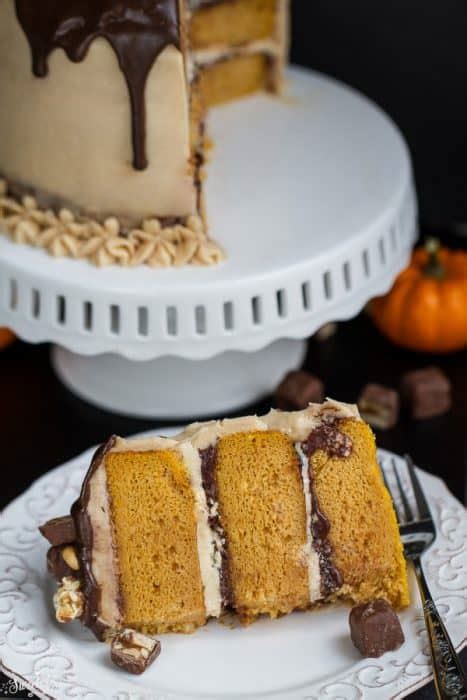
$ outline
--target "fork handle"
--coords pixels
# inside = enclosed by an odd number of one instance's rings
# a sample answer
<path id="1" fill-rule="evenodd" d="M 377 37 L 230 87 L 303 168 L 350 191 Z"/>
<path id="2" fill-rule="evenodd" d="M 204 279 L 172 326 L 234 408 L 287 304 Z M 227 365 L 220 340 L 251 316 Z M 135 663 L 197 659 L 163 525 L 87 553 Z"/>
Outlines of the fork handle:
<path id="1" fill-rule="evenodd" d="M 450 638 L 430 593 L 421 564 L 420 558 L 415 558 L 413 561 L 423 607 L 424 617 L 429 639 L 433 670 L 434 682 L 438 698 L 442 700 L 453 699 L 467 699 L 467 677 L 463 670 L 460 659 L 453 646 Z"/>

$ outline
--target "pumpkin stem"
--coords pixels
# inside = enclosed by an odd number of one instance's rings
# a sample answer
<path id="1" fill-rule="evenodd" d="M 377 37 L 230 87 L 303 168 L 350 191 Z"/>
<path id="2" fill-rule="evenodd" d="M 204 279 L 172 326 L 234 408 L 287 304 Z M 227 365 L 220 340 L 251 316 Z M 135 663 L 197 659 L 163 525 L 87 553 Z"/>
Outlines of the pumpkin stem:
<path id="1" fill-rule="evenodd" d="M 431 237 L 425 241 L 425 249 L 428 255 L 428 260 L 424 268 L 424 274 L 428 277 L 436 279 L 444 279 L 446 275 L 446 270 L 440 262 L 438 257 L 438 253 L 440 248 L 440 242 L 437 238 Z"/>

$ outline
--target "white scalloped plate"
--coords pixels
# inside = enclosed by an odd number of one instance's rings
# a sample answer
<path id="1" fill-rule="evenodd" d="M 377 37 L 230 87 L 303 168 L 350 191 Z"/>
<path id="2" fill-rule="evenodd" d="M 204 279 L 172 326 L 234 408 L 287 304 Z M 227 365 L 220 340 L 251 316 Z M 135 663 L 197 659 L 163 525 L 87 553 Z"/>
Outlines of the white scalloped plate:
<path id="1" fill-rule="evenodd" d="M 66 513 L 76 497 L 91 456 L 90 451 L 43 476 L 5 510 L 0 519 L 0 650 L 3 671 L 42 697 L 63 698 L 108 698 L 114 700 L 178 700 L 182 698 L 257 698 L 268 697 L 293 699 L 338 698 L 342 700 L 400 698 L 427 682 L 430 672 L 422 614 L 412 577 L 413 605 L 400 615 L 407 642 L 396 652 L 387 654 L 378 660 L 361 659 L 351 644 L 347 624 L 348 608 L 336 606 L 311 613 L 296 613 L 275 621 L 261 620 L 247 629 L 234 629 L 212 622 L 193 635 L 165 635 L 161 637 L 163 652 L 156 662 L 142 677 L 133 677 L 111 666 L 108 646 L 96 642 L 90 633 L 78 623 L 62 626 L 55 622 L 52 604 L 52 585 L 46 573 L 45 556 L 47 545 L 37 531 L 37 526 L 49 518 Z M 419 472 L 437 524 L 439 537 L 423 561 L 431 589 L 457 649 L 466 645 L 467 615 L 467 517 L 465 509 L 449 492 L 441 479 Z M 388 452 L 380 451 L 383 467 L 389 457 Z"/>

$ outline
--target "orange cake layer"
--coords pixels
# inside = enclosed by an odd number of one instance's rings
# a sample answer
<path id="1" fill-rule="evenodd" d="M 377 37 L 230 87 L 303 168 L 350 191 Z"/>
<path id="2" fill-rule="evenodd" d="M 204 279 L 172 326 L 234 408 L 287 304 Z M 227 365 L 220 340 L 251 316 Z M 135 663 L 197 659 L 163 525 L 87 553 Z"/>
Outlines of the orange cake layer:
<path id="1" fill-rule="evenodd" d="M 406 565 L 401 553 L 399 530 L 393 509 L 392 501 L 385 487 L 377 461 L 374 436 L 368 425 L 363 422 L 346 421 L 340 429 L 352 439 L 353 449 L 344 466 L 339 458 L 331 457 L 320 449 L 311 458 L 314 476 L 314 488 L 322 511 L 332 524 L 329 536 L 334 554 L 334 561 L 344 581 L 340 596 L 347 595 L 354 602 L 361 602 L 383 597 L 399 608 L 407 605 L 409 601 L 406 580 Z"/>
<path id="2" fill-rule="evenodd" d="M 224 103 L 252 93 L 262 89 L 269 89 L 271 82 L 271 64 L 270 59 L 266 54 L 259 53 L 257 54 L 237 55 L 219 60 L 211 64 L 207 64 L 200 72 L 200 87 L 204 102 L 208 107 Z"/>
<path id="3" fill-rule="evenodd" d="M 221 0 L 216 3 L 203 5 L 193 14 L 190 26 L 190 34 L 193 49 L 201 49 L 210 47 L 214 45 L 225 45 L 238 46 L 248 42 L 274 36 L 276 26 L 277 0 Z"/>
<path id="4" fill-rule="evenodd" d="M 196 543 L 197 539 L 194 512 L 194 500 L 186 469 L 180 457 L 174 451 L 153 451 L 109 453 L 105 462 L 119 566 L 121 593 L 123 604 L 123 625 L 148 632 L 168 630 L 189 631 L 206 621 Z"/>
<path id="5" fill-rule="evenodd" d="M 220 512 L 228 546 L 229 573 L 232 587 L 232 598 L 235 609 L 246 621 L 264 612 L 273 617 L 309 605 L 308 576 L 303 554 L 307 542 L 306 531 L 305 504 L 297 456 L 291 441 L 281 432 L 266 431 L 234 434 L 220 439 L 218 445 L 216 474 Z"/>

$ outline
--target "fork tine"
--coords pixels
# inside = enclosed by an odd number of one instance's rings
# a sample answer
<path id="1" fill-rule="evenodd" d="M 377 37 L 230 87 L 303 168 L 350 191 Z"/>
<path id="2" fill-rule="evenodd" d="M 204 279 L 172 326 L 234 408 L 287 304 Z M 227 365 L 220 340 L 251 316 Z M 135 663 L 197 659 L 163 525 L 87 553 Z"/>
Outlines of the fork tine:
<path id="1" fill-rule="evenodd" d="M 430 510 L 415 470 L 413 462 L 410 456 L 407 453 L 404 457 L 407 465 L 408 471 L 415 497 L 415 498 L 419 512 L 419 518 L 424 519 L 431 518 Z"/>
<path id="2" fill-rule="evenodd" d="M 393 495 L 386 477 L 385 471 L 383 468 L 381 464 L 379 464 L 380 469 L 383 481 L 386 488 L 391 498 L 398 523 L 401 524 L 400 520 L 400 516 L 398 510 L 394 501 Z"/>
<path id="3" fill-rule="evenodd" d="M 383 468 L 382 464 L 378 462 L 378 466 L 379 466 L 382 478 L 385 486 L 389 493 L 391 494 L 391 493 L 388 482 L 386 476 L 385 471 Z"/>
<path id="4" fill-rule="evenodd" d="M 404 513 L 404 517 L 406 522 L 411 522 L 413 519 L 413 515 L 402 484 L 397 468 L 396 462 L 394 458 L 391 458 L 391 462 L 392 466 L 395 476 Z"/>

